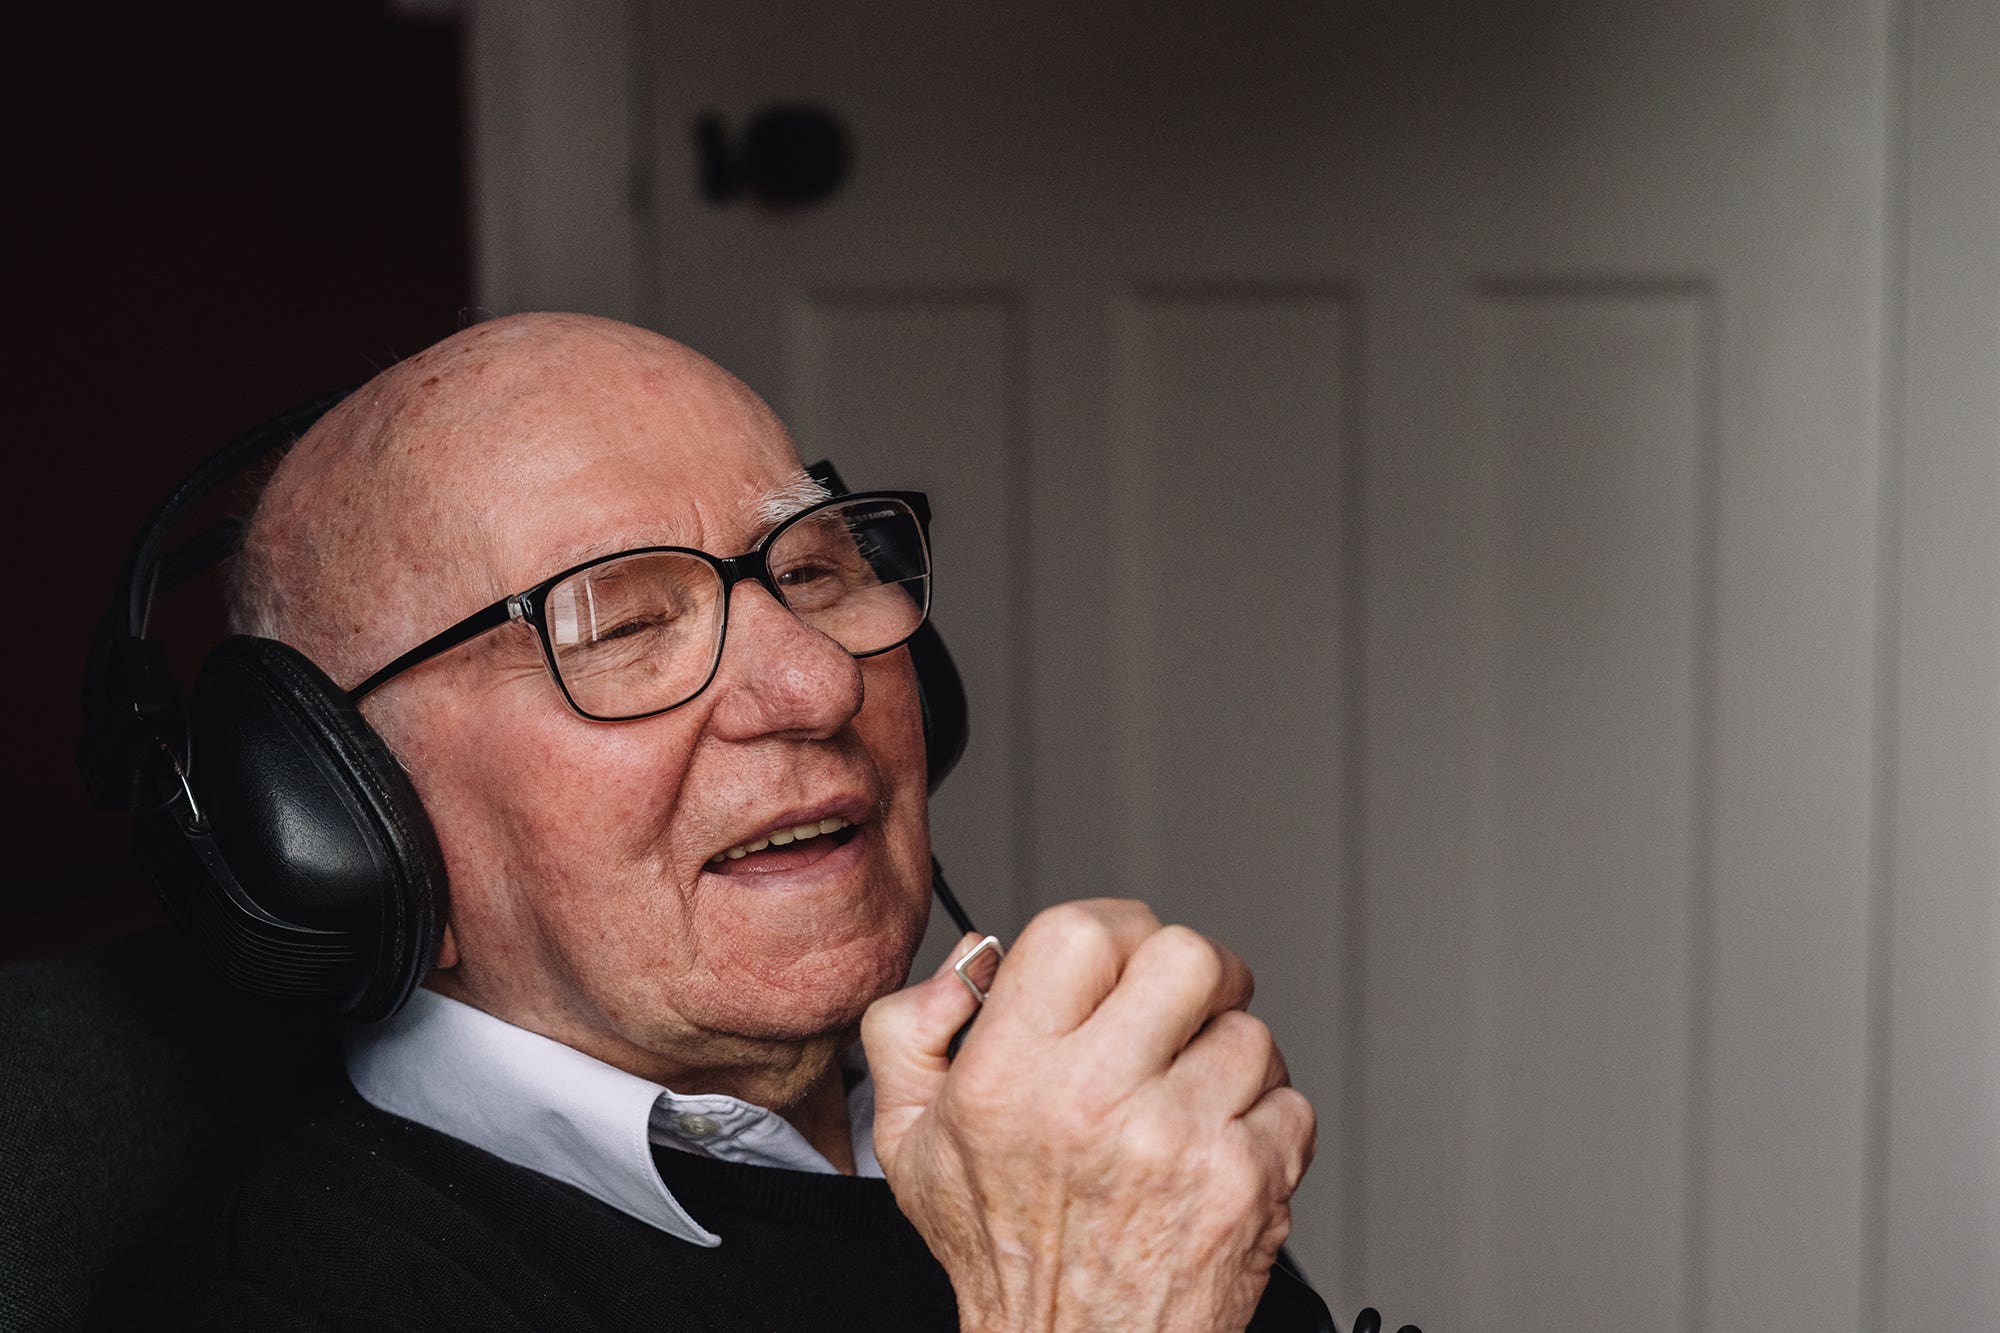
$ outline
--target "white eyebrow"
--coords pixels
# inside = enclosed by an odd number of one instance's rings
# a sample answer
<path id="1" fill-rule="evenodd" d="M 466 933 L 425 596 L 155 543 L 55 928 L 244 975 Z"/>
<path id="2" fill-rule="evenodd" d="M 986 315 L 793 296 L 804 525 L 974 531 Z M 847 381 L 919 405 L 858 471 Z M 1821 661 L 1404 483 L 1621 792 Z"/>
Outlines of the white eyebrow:
<path id="1" fill-rule="evenodd" d="M 752 545 L 799 511 L 828 498 L 829 492 L 800 468 L 791 478 L 765 491 L 747 504 L 744 511 L 753 522 Z M 680 546 L 686 545 L 685 537 L 668 533 L 645 535 L 622 532 L 563 548 L 550 563 L 551 570 L 570 568 L 613 554 L 654 544 Z"/>
<path id="2" fill-rule="evenodd" d="M 830 493 L 801 469 L 783 484 L 766 492 L 755 502 L 750 511 L 756 524 L 756 532 L 760 537 L 796 513 L 827 498 Z"/>

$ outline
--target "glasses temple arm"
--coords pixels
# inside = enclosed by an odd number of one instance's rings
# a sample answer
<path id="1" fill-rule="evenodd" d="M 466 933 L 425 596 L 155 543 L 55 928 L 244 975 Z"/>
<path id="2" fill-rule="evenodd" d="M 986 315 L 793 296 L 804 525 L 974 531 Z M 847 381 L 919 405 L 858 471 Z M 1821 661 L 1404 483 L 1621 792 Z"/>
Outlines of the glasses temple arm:
<path id="1" fill-rule="evenodd" d="M 363 698 L 401 673 L 474 637 L 507 622 L 510 617 L 509 605 L 513 598 L 505 598 L 475 613 L 395 659 L 358 684 L 347 696 L 349 704 L 358 704 Z"/>

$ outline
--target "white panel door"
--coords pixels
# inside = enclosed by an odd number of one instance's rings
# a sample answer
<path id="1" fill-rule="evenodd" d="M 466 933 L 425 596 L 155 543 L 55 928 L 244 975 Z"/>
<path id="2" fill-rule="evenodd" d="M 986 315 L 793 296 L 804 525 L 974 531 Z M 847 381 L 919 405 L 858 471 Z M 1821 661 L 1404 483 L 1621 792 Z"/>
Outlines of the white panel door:
<path id="1" fill-rule="evenodd" d="M 923 486 L 937 508 L 941 623 L 973 691 L 974 748 L 937 803 L 937 847 L 974 914 L 1012 930 L 1039 904 L 1088 893 L 1133 893 L 1244 948 L 1261 974 L 1259 1004 L 1322 1113 L 1322 1156 L 1300 1197 L 1295 1249 L 1343 1318 L 1364 1298 L 1430 1329 L 1862 1328 L 1880 1306 L 1879 1048 L 1880 742 L 1884 311 L 1895 39 L 1887 0 L 1696 0 L 1496 6 L 1381 3 L 814 4 L 481 1 L 477 123 L 492 180 L 551 179 L 582 199 L 627 192 L 618 219 L 562 226 L 481 186 L 492 304 L 576 302 L 657 324 L 739 371 L 856 484 Z M 853 135 L 855 174 L 826 206 L 785 214 L 701 200 L 691 122 L 801 101 L 833 108 Z M 620 144 L 630 159 L 577 182 L 582 160 Z M 511 129 L 522 118 L 566 125 L 555 139 Z M 518 57 L 546 39 L 560 74 Z"/>

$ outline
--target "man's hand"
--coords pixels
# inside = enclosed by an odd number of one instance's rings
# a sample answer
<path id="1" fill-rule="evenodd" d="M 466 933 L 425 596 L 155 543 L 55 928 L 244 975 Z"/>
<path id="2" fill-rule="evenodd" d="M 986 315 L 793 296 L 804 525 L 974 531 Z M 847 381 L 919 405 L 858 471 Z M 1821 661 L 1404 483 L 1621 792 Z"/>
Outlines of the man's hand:
<path id="1" fill-rule="evenodd" d="M 1252 1315 L 1290 1224 L 1289 1201 L 1314 1152 L 1315 1113 L 1294 1088 L 1267 1027 L 1244 1012 L 1252 991 L 1251 973 L 1236 954 L 1184 927 L 1164 927 L 1141 903 L 1102 900 L 1061 905 L 1037 915 L 1010 949 L 977 1024 L 952 1063 L 946 1045 L 976 1004 L 949 969 L 973 935 L 930 980 L 875 1002 L 861 1030 L 876 1086 L 875 1150 L 898 1201 L 947 1270 L 958 1298 L 962 1329 L 1241 1329 Z"/>

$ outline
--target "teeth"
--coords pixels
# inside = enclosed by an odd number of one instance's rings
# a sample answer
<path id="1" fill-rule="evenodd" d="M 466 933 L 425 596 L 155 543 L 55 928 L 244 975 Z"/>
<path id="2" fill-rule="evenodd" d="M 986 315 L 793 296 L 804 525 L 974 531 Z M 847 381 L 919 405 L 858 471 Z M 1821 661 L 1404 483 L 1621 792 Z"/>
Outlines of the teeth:
<path id="1" fill-rule="evenodd" d="M 727 860 L 735 860 L 773 846 L 783 846 L 839 831 L 850 826 L 850 821 L 840 817 L 829 817 L 815 822 L 776 831 L 767 837 L 726 849 L 712 858 L 710 864 L 719 864 Z"/>

